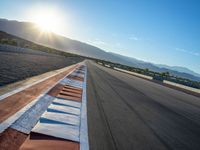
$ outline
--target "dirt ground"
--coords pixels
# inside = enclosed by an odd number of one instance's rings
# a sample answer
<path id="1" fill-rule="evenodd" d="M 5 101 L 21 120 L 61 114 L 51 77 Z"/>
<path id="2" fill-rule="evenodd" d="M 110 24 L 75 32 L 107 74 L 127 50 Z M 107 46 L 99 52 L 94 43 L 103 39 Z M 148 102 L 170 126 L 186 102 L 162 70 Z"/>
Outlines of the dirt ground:
<path id="1" fill-rule="evenodd" d="M 40 56 L 40 52 L 34 53 L 26 53 L 14 52 L 0 51 L 0 87 L 12 83 L 22 80 L 26 79 L 26 78 L 42 74 L 43 73 L 58 69 L 74 64 L 83 60 L 82 58 L 78 57 L 66 57 L 58 55 L 50 54 L 46 53 L 44 56 L 43 52 Z"/>

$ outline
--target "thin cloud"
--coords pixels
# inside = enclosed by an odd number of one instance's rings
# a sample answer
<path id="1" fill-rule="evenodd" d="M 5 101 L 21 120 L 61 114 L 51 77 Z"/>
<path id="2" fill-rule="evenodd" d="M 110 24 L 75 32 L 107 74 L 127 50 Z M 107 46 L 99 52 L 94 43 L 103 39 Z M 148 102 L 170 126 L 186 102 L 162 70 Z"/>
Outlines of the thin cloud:
<path id="1" fill-rule="evenodd" d="M 103 49 L 106 50 L 113 49 L 114 48 L 114 44 L 111 44 L 97 38 L 96 38 L 92 40 L 88 40 L 89 43 L 93 45 Z"/>
<path id="2" fill-rule="evenodd" d="M 94 45 L 109 49 L 118 48 L 122 46 L 123 45 L 119 42 L 113 43 L 108 43 L 104 41 L 97 38 L 96 38 L 92 40 L 91 39 L 87 41 L 89 42 L 89 43 Z"/>
<path id="3" fill-rule="evenodd" d="M 200 56 L 200 53 L 194 52 L 193 54 L 196 56 Z"/>
<path id="4" fill-rule="evenodd" d="M 140 40 L 140 38 L 134 35 L 131 35 L 129 38 L 129 40 L 133 40 L 136 41 Z"/>
<path id="5" fill-rule="evenodd" d="M 184 52 L 188 52 L 184 49 L 178 48 L 176 48 L 175 47 L 176 51 Z"/>
<path id="6" fill-rule="evenodd" d="M 192 55 L 196 56 L 200 56 L 200 53 L 192 51 L 190 51 L 185 49 L 179 48 L 175 48 L 176 51 L 182 52 Z"/>
<path id="7" fill-rule="evenodd" d="M 90 43 L 97 45 L 109 45 L 107 43 L 99 39 L 94 39 L 96 40 L 89 40 Z"/>

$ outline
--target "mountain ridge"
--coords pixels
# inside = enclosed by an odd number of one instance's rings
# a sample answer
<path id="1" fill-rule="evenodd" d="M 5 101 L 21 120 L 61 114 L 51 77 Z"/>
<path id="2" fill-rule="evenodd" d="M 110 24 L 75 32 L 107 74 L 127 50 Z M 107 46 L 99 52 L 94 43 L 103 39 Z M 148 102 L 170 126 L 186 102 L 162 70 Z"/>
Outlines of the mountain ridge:
<path id="1" fill-rule="evenodd" d="M 108 52 L 92 45 L 76 40 L 71 39 L 54 33 L 42 34 L 36 24 L 29 22 L 21 22 L 13 20 L 12 21 L 5 19 L 0 19 L 0 30 L 19 37 L 25 39 L 29 40 L 36 43 L 67 52 L 94 58 L 101 59 L 113 62 L 140 68 L 147 68 L 153 71 L 162 72 L 170 72 L 172 75 L 181 77 L 186 78 L 197 81 L 200 81 L 200 75 L 197 73 L 187 68 L 186 68 L 184 72 L 178 72 L 181 70 L 181 67 L 177 68 L 176 66 L 172 67 L 165 65 L 155 64 L 143 61 L 130 57 L 124 56 L 119 54 Z M 182 66 L 182 71 L 184 70 L 183 68 Z"/>

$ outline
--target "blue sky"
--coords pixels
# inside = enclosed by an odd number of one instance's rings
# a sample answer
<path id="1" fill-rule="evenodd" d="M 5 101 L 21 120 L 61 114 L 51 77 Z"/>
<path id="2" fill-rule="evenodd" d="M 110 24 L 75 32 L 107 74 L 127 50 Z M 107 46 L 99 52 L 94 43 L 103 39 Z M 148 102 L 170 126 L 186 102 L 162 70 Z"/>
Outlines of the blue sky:
<path id="1" fill-rule="evenodd" d="M 53 1 L 23 0 L 14 1 L 10 0 L 0 0 L 0 17 L 10 19 L 24 21 L 31 21 L 27 12 L 40 4 L 41 7 L 55 7 L 62 13 L 64 20 L 63 25 L 66 26 L 61 34 L 67 37 L 89 43 L 105 50 L 113 52 L 158 64 L 165 64 L 173 66 L 183 66 L 200 73 L 200 1 L 196 0 L 129 0 L 89 0 L 57 0 Z"/>

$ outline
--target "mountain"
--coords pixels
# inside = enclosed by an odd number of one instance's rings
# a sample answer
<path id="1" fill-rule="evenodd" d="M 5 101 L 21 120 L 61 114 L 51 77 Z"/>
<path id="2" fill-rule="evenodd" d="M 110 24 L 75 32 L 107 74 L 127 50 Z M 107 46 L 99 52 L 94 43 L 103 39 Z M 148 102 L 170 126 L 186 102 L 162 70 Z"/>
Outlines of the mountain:
<path id="1" fill-rule="evenodd" d="M 113 55 L 119 58 L 127 60 L 130 64 L 131 66 L 131 63 L 133 67 L 141 68 L 143 69 L 147 68 L 153 71 L 158 72 L 168 72 L 172 75 L 181 77 L 186 78 L 197 81 L 200 81 L 200 76 L 199 74 L 192 71 L 186 68 L 182 67 L 178 67 L 176 66 L 172 67 L 165 65 L 154 64 L 142 61 L 134 58 L 121 55 L 113 53 L 110 53 Z"/>
<path id="2" fill-rule="evenodd" d="M 156 66 L 158 66 L 160 68 L 164 68 L 177 71 L 179 72 L 191 74 L 195 76 L 200 77 L 200 74 L 197 73 L 185 67 L 175 66 L 171 66 L 160 64 L 156 64 Z"/>
<path id="3" fill-rule="evenodd" d="M 127 61 L 128 61 L 130 66 L 131 65 L 134 67 L 145 69 L 147 68 L 153 71 L 159 71 L 160 69 L 151 63 L 145 62 L 134 58 L 125 56 L 118 54 L 110 52 L 110 54 L 112 54 L 114 56 Z"/>
<path id="4" fill-rule="evenodd" d="M 5 32 L 19 37 L 39 44 L 53 48 L 63 51 L 76 54 L 94 58 L 101 59 L 118 63 L 135 67 L 142 68 L 147 68 L 153 71 L 160 72 L 169 72 L 173 75 L 182 77 L 187 78 L 193 80 L 200 81 L 200 78 L 197 73 L 185 69 L 181 71 L 176 68 L 168 67 L 170 66 L 161 67 L 161 65 L 157 65 L 150 63 L 138 60 L 134 58 L 128 57 L 113 53 L 110 53 L 103 50 L 94 46 L 75 40 L 69 39 L 71 38 L 64 37 L 54 33 L 42 33 L 36 24 L 28 22 L 23 22 L 13 21 L 5 19 L 0 19 L 0 30 Z"/>

